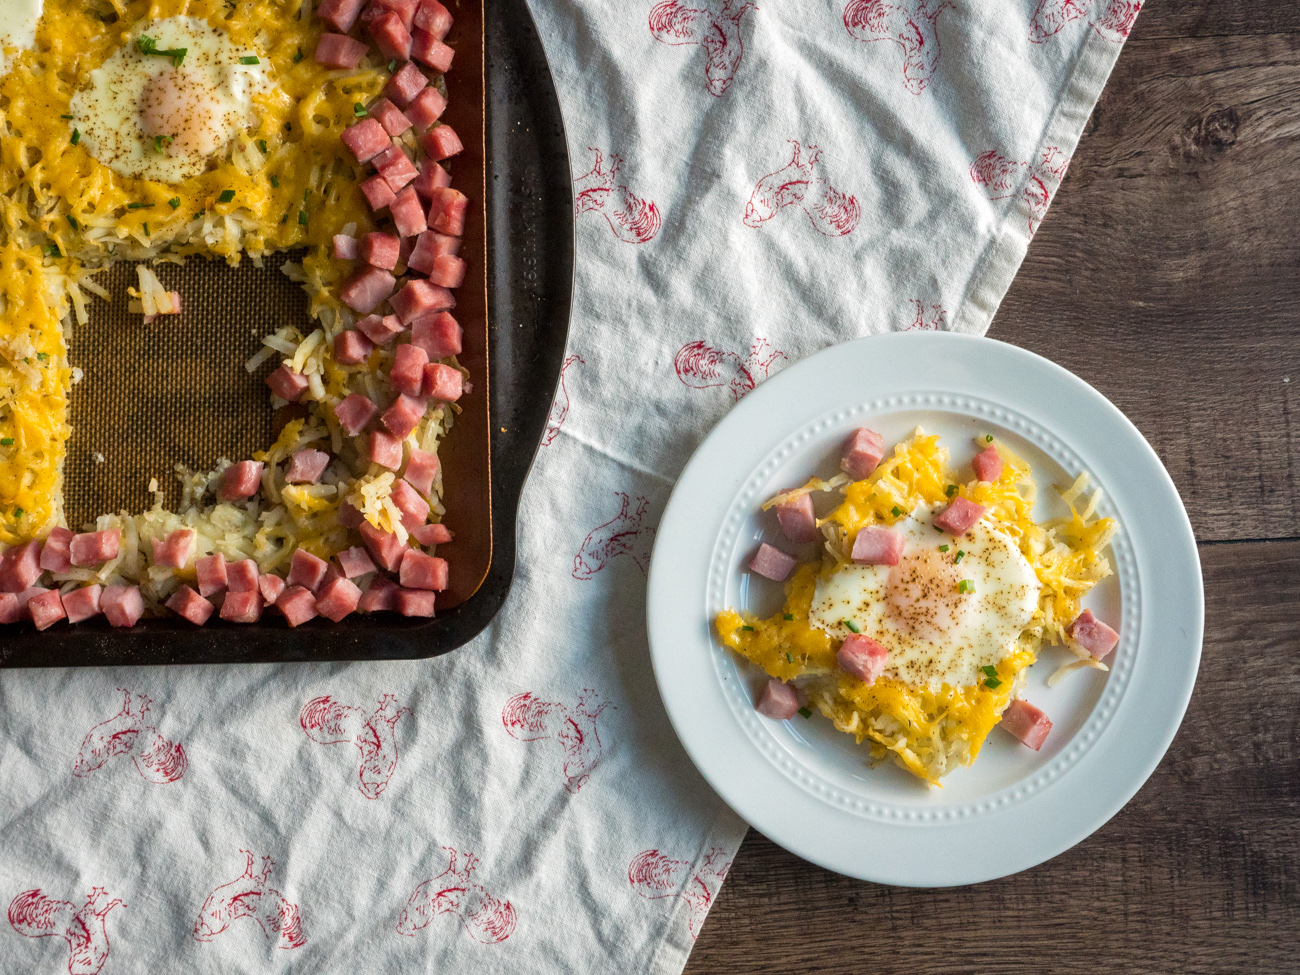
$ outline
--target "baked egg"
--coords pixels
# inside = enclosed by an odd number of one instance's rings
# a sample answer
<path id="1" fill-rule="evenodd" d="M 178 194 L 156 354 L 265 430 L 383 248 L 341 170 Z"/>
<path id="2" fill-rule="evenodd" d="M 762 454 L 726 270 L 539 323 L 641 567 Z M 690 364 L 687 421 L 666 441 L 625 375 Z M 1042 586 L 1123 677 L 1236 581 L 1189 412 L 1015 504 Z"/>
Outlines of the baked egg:
<path id="1" fill-rule="evenodd" d="M 36 29 L 42 10 L 42 0 L 0 0 L 0 75 L 7 73 L 12 55 L 21 51 L 30 49 L 35 45 Z"/>

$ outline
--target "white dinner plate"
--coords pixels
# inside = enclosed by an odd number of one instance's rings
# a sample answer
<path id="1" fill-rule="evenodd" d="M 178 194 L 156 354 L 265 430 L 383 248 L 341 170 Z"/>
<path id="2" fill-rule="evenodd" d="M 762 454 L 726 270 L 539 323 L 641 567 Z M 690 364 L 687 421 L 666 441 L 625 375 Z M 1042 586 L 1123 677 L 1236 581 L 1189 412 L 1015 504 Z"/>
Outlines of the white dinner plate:
<path id="1" fill-rule="evenodd" d="M 1204 610 L 1201 574 L 1193 533 L 1177 491 L 1153 450 L 1134 426 L 1094 388 L 1048 360 L 998 341 L 949 333 L 876 335 L 827 349 L 777 374 L 741 400 L 698 448 L 671 495 L 654 546 L 648 589 L 648 628 L 655 675 L 671 722 L 692 760 L 721 797 L 754 827 L 793 853 L 836 872 L 872 881 L 911 886 L 947 886 L 985 881 L 1029 868 L 1066 850 L 1100 827 L 1132 797 L 1155 768 L 1178 729 L 1192 691 L 1201 649 Z M 1052 484 L 1066 486 L 1085 470 L 1105 493 L 1098 511 L 1120 523 L 1109 554 L 1114 572 L 1083 601 L 1122 634 L 1108 671 L 1079 670 L 1049 689 L 1045 680 L 1070 655 L 1063 649 L 1044 649 L 1021 695 L 1045 710 L 1055 724 L 1039 753 L 994 727 L 977 761 L 932 788 L 890 763 L 872 765 L 868 751 L 819 715 L 774 722 L 753 710 L 765 676 L 717 643 L 710 621 L 726 606 L 767 616 L 781 608 L 782 586 L 747 574 L 744 565 L 761 540 L 789 547 L 760 503 L 782 489 L 837 472 L 840 444 L 860 425 L 874 428 L 890 447 L 918 426 L 941 436 L 959 470 L 976 453 L 974 438 L 993 434 L 1031 463 L 1040 489 L 1035 520 L 1067 512 Z M 814 495 L 824 515 L 831 495 Z"/>

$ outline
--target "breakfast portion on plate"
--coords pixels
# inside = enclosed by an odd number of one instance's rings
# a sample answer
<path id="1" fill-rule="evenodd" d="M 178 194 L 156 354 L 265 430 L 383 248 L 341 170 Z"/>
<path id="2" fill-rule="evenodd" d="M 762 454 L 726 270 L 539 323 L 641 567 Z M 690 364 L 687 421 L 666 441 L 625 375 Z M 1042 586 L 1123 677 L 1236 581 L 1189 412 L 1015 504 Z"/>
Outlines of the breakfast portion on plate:
<path id="1" fill-rule="evenodd" d="M 1038 490 L 1030 465 L 990 434 L 979 438 L 968 468 L 956 469 L 938 438 L 919 429 L 889 452 L 881 435 L 862 427 L 844 444 L 838 476 L 781 492 L 762 506 L 774 514 L 784 540 L 779 546 L 763 542 L 747 563 L 751 575 L 785 584 L 783 609 L 767 619 L 725 608 L 713 621 L 721 644 L 764 671 L 769 678 L 755 706 L 776 721 L 821 713 L 839 730 L 869 744 L 873 760 L 889 759 L 930 785 L 975 760 L 989 732 L 998 724 L 1030 748 L 1040 749 L 1052 726 L 1049 716 L 1022 697 L 1027 671 L 1047 646 L 1063 646 L 1071 655 L 1049 678 L 1050 685 L 1076 669 L 1108 670 L 1104 660 L 1118 643 L 1118 633 L 1079 603 L 1095 584 L 1112 573 L 1105 551 L 1116 529 L 1113 519 L 1095 516 L 1101 491 L 1089 493 L 1086 473 L 1060 493 L 1070 515 L 1042 521 L 1032 519 Z M 835 507 L 819 516 L 813 498 L 830 494 Z"/>
<path id="2" fill-rule="evenodd" d="M 132 0 L 46 0 L 5 27 L 0 78 L 0 605 L 0 623 L 32 622 L 38 629 L 103 615 L 113 627 L 132 626 L 145 614 L 254 623 L 271 606 L 293 627 L 319 615 L 337 621 L 357 610 L 432 616 L 436 593 L 447 587 L 448 565 L 434 550 L 448 541 L 438 448 L 471 386 L 460 362 L 463 330 L 451 313 L 467 266 L 458 254 L 469 204 L 442 164 L 464 149 L 454 129 L 441 122 L 454 50 L 445 42 L 453 17 L 438 0 Z M 251 373 L 270 360 L 270 407 L 284 411 L 277 440 L 249 458 L 221 459 L 211 471 L 178 470 L 184 493 L 176 511 L 166 510 L 160 490 L 150 511 L 103 513 L 92 526 L 65 525 L 63 481 L 71 387 L 97 364 L 68 362 L 68 332 L 88 325 L 87 295 L 109 296 L 93 276 L 114 261 L 180 262 L 193 257 L 250 260 L 305 247 L 306 257 L 282 267 L 309 295 L 311 321 L 277 326 L 245 368 Z M 164 287 L 148 263 L 140 263 L 130 308 L 143 316 L 140 328 L 183 329 L 183 296 Z"/>

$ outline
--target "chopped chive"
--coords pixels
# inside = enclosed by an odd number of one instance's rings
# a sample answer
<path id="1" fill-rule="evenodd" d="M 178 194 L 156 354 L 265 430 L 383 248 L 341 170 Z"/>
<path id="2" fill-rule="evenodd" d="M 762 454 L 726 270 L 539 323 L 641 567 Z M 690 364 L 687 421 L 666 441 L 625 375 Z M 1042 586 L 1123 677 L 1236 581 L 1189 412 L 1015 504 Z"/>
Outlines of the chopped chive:
<path id="1" fill-rule="evenodd" d="M 298 224 L 305 227 L 308 223 L 308 212 L 305 210 L 300 210 L 298 217 Z"/>
<path id="2" fill-rule="evenodd" d="M 292 59 L 293 63 L 299 63 L 303 58 L 303 51 L 299 47 Z"/>
<path id="3" fill-rule="evenodd" d="M 5 438 L 0 438 L 0 446 L 12 446 L 15 442 L 15 438 L 11 437 L 7 437 Z"/>
<path id="4" fill-rule="evenodd" d="M 984 686 L 990 689 L 995 689 L 1001 686 L 1002 682 L 1001 680 L 995 677 L 990 677 L 984 681 Z"/>
<path id="5" fill-rule="evenodd" d="M 143 226 L 143 230 L 146 237 L 150 236 L 150 232 L 148 223 L 144 221 Z"/>
<path id="6" fill-rule="evenodd" d="M 987 665 L 980 668 L 980 669 L 987 677 L 995 677 L 997 673 L 996 667 L 992 665 Z"/>
<path id="7" fill-rule="evenodd" d="M 137 39 L 137 48 L 144 55 L 155 55 L 170 58 L 174 67 L 181 67 L 188 48 L 158 49 L 156 39 L 143 35 Z"/>
<path id="8" fill-rule="evenodd" d="M 741 629 L 744 631 L 753 632 L 753 627 L 749 625 L 742 625 Z"/>
<path id="9" fill-rule="evenodd" d="M 235 191 L 228 189 L 221 192 L 218 198 L 218 202 L 223 203 L 228 203 L 233 201 L 235 197 Z"/>
<path id="10" fill-rule="evenodd" d="M 46 246 L 44 251 L 47 256 L 61 257 L 61 251 L 57 245 L 52 244 Z"/>
<path id="11" fill-rule="evenodd" d="M 960 562 L 965 555 L 966 554 L 963 550 L 959 550 L 956 554 L 954 558 L 954 565 Z"/>
<path id="12" fill-rule="evenodd" d="M 273 188 L 278 188 L 280 184 L 279 177 L 276 175 L 270 175 L 270 182 Z"/>
<path id="13" fill-rule="evenodd" d="M 843 619 L 841 622 L 845 627 L 855 634 L 861 632 L 860 629 L 856 623 L 850 619 Z"/>
<path id="14" fill-rule="evenodd" d="M 154 141 L 154 149 L 157 154 L 162 154 L 165 146 L 170 145 L 175 138 L 171 136 L 155 136 Z"/>
<path id="15" fill-rule="evenodd" d="M 49 357 L 48 353 L 39 352 L 37 355 L 37 359 L 41 361 L 48 361 Z"/>
<path id="16" fill-rule="evenodd" d="M 891 513 L 894 517 L 898 517 L 901 513 L 901 509 L 899 506 L 895 506 L 891 509 Z"/>
<path id="17" fill-rule="evenodd" d="M 71 227 L 75 230 L 80 230 L 79 225 L 75 217 L 69 214 L 66 218 Z"/>
<path id="18" fill-rule="evenodd" d="M 809 719 L 812 715 L 811 710 L 805 707 L 799 709 L 798 713 L 806 719 Z"/>
<path id="19" fill-rule="evenodd" d="M 786 613 L 782 615 L 786 621 L 793 621 L 795 618 L 793 614 Z"/>
<path id="20" fill-rule="evenodd" d="M 193 214 L 192 219 L 196 220 L 202 218 L 204 215 L 204 211 L 198 211 Z"/>
<path id="21" fill-rule="evenodd" d="M 786 658 L 789 663 L 793 663 L 793 659 L 791 654 L 788 652 L 785 653 Z"/>
<path id="22" fill-rule="evenodd" d="M 948 544 L 944 544 L 939 547 L 938 551 L 945 553 L 949 551 L 950 546 Z"/>
<path id="23" fill-rule="evenodd" d="M 287 213 L 283 215 L 280 221 L 281 225 L 287 223 L 288 215 Z"/>
<path id="24" fill-rule="evenodd" d="M 310 194 L 310 188 L 304 189 L 303 198 L 303 203 L 305 204 L 308 202 Z"/>
<path id="25" fill-rule="evenodd" d="M 974 591 L 974 585 L 972 580 L 966 579 L 962 579 L 957 586 L 958 592 L 965 593 Z"/>
<path id="26" fill-rule="evenodd" d="M 77 145 L 80 141 L 81 135 L 78 129 L 74 128 L 71 136 L 70 141 L 73 146 Z"/>
<path id="27" fill-rule="evenodd" d="M 958 489 L 958 485 L 952 484 L 954 485 L 948 485 L 945 489 L 946 496 L 953 497 L 957 493 Z"/>
<path id="28" fill-rule="evenodd" d="M 395 59 L 390 61 L 388 64 L 388 69 L 390 73 L 394 70 L 398 62 Z"/>
<path id="29" fill-rule="evenodd" d="M 173 198 L 168 201 L 169 206 L 173 209 L 179 208 L 181 202 L 180 198 Z"/>
<path id="30" fill-rule="evenodd" d="M 14 515 L 15 519 L 19 519 L 23 517 L 24 509 L 20 507 L 16 507 L 14 511 Z"/>
<path id="31" fill-rule="evenodd" d="M 262 139 L 258 139 L 256 143 L 259 149 L 263 154 L 267 154 L 268 150 L 266 141 Z"/>
<path id="32" fill-rule="evenodd" d="M 65 120 L 71 120 L 75 117 L 70 114 L 64 114 L 59 117 Z"/>
<path id="33" fill-rule="evenodd" d="M 357 101 L 353 106 L 353 113 L 355 117 L 363 117 L 367 115 L 367 110 L 363 104 Z"/>
<path id="34" fill-rule="evenodd" d="M 260 59 L 256 56 L 243 56 L 239 59 L 241 64 L 246 65 L 256 65 L 260 63 Z"/>
<path id="35" fill-rule="evenodd" d="M 146 209 L 153 208 L 154 204 L 150 203 L 148 204 L 136 202 L 127 203 L 127 209 L 130 210 Z"/>
<path id="36" fill-rule="evenodd" d="M 987 443 L 992 443 L 994 439 L 992 435 L 986 435 L 985 439 Z"/>

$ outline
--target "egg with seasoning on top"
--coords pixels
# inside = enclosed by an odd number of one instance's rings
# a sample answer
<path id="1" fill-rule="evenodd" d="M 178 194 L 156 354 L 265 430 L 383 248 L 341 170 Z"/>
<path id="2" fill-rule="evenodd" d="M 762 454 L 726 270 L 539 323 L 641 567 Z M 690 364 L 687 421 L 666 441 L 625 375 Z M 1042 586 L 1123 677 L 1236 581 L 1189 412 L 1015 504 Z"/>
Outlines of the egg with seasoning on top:
<path id="1" fill-rule="evenodd" d="M 842 640 L 857 631 L 883 645 L 888 652 L 885 674 L 917 688 L 965 687 L 986 679 L 982 667 L 994 666 L 1010 652 L 1036 611 L 1041 587 L 1035 573 L 1014 540 L 982 520 L 959 538 L 936 532 L 932 519 L 943 507 L 919 505 L 908 516 L 891 527 L 906 539 L 898 566 L 844 564 L 818 577 L 809 613 L 809 623 Z"/>
<path id="2" fill-rule="evenodd" d="M 36 29 L 42 10 L 42 0 L 0 0 L 0 75 L 7 73 L 14 57 L 18 52 L 31 49 L 35 44 Z"/>
<path id="3" fill-rule="evenodd" d="M 235 137 L 257 122 L 253 96 L 273 90 L 269 62 L 255 51 L 236 48 L 224 31 L 199 18 L 173 17 L 151 22 L 89 74 L 88 84 L 71 99 L 69 128 L 89 153 L 119 174 L 173 184 L 197 175 L 222 161 Z"/>

